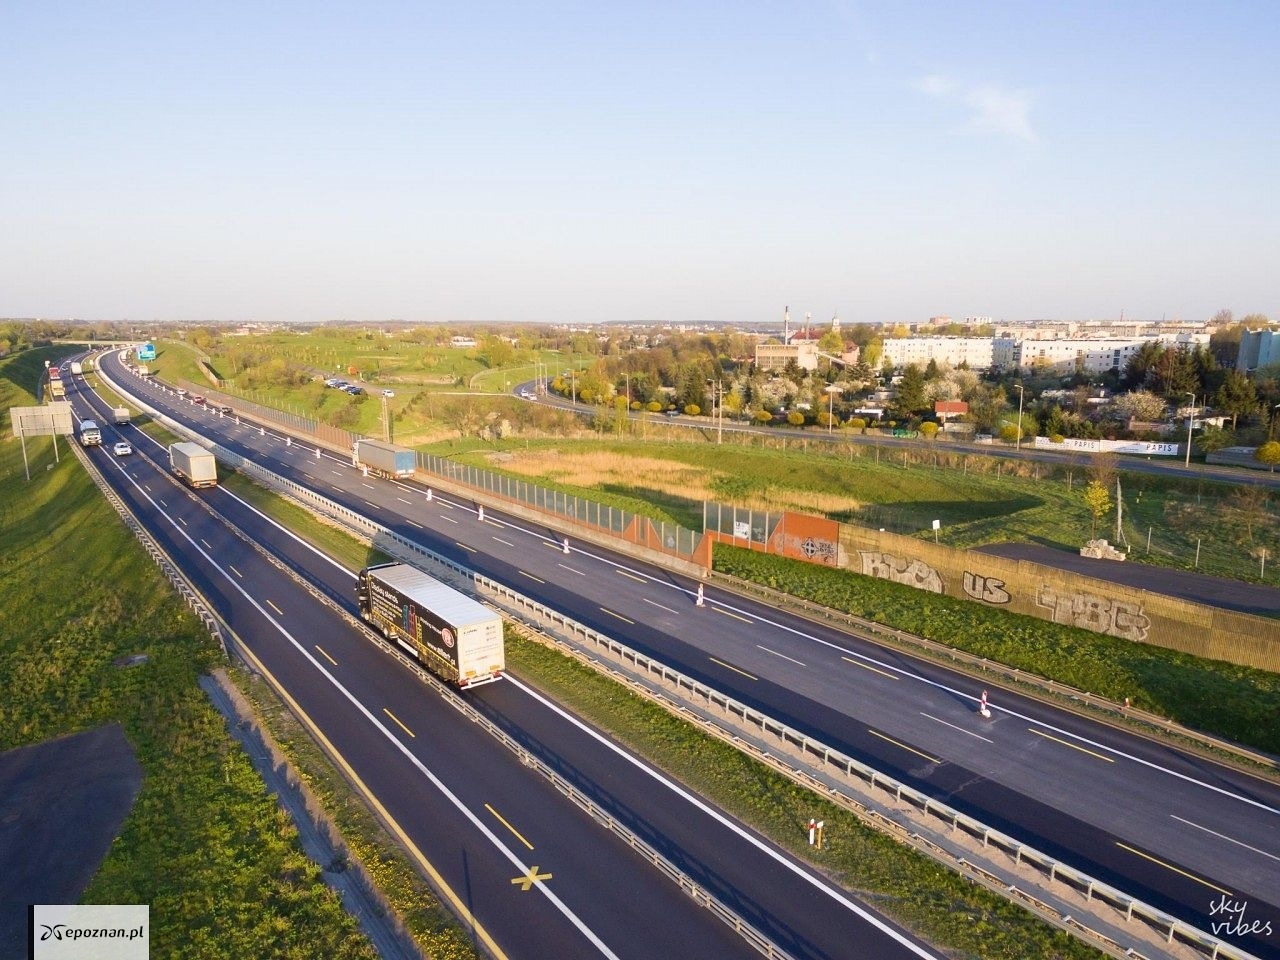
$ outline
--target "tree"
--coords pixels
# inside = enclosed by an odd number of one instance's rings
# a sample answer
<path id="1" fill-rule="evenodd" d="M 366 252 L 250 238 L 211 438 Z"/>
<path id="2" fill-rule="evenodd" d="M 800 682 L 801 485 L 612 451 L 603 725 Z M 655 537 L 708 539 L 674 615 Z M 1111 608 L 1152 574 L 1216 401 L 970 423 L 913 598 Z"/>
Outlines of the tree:
<path id="1" fill-rule="evenodd" d="M 1258 407 L 1257 391 L 1252 381 L 1239 371 L 1232 368 L 1226 372 L 1225 378 L 1214 399 L 1214 404 L 1217 409 L 1232 416 L 1232 429 L 1236 430 L 1237 418 L 1241 415 L 1250 415 L 1257 411 Z"/>
<path id="2" fill-rule="evenodd" d="M 920 433 L 923 438 L 927 440 L 934 440 L 939 430 L 939 424 L 933 421 L 926 421 L 920 425 Z"/>
<path id="3" fill-rule="evenodd" d="M 1116 398 L 1113 404 L 1115 411 L 1126 420 L 1134 419 L 1142 421 L 1154 422 L 1161 419 L 1165 413 L 1166 403 L 1164 399 L 1146 390 L 1137 390 L 1122 395 Z"/>
<path id="4" fill-rule="evenodd" d="M 1147 381 L 1149 372 L 1163 354 L 1165 349 L 1163 343 L 1153 340 L 1142 344 L 1126 364 L 1121 380 L 1121 386 L 1127 389 L 1136 389 L 1145 385 Z"/>
<path id="5" fill-rule="evenodd" d="M 900 383 L 898 387 L 898 394 L 893 404 L 893 409 L 899 417 L 908 418 L 921 411 L 927 409 L 928 405 L 924 385 L 924 378 L 918 366 L 910 363 L 905 369 Z"/>
<path id="6" fill-rule="evenodd" d="M 1256 461 L 1269 467 L 1271 472 L 1274 472 L 1276 464 L 1280 464 L 1280 441 L 1273 440 L 1269 440 L 1256 449 L 1253 457 Z"/>
<path id="7" fill-rule="evenodd" d="M 1092 522 L 1091 538 L 1096 535 L 1097 526 L 1110 510 L 1111 500 L 1108 487 L 1099 482 L 1095 479 L 1090 481 L 1082 495 L 1086 506 L 1091 514 Z"/>
<path id="8" fill-rule="evenodd" d="M 839 331 L 830 329 L 822 335 L 818 342 L 818 349 L 822 352 L 838 356 L 844 351 L 844 343 Z"/>

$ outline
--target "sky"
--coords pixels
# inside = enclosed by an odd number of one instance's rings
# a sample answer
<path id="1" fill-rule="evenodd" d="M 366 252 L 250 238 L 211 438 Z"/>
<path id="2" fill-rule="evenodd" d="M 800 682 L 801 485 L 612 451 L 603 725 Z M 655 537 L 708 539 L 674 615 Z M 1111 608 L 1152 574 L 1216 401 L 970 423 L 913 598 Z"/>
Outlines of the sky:
<path id="1" fill-rule="evenodd" d="M 1280 2 L 1051 2 L 865 2 L 656 0 L 652 2 L 165 2 L 0 1 L 0 316 L 182 322 L 777 322 L 788 305 L 793 319 L 914 323 L 937 315 L 1002 319 L 1206 319 L 1221 309 L 1280 317 Z"/>

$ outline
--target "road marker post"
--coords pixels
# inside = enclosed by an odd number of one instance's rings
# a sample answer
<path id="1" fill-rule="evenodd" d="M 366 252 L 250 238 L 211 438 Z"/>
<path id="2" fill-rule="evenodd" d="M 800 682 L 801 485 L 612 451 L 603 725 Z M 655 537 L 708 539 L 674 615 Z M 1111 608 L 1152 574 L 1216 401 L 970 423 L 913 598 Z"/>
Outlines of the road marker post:
<path id="1" fill-rule="evenodd" d="M 982 693 L 979 708 L 980 715 L 985 719 L 991 719 L 991 712 L 988 706 L 988 695 L 986 690 L 983 690 Z"/>

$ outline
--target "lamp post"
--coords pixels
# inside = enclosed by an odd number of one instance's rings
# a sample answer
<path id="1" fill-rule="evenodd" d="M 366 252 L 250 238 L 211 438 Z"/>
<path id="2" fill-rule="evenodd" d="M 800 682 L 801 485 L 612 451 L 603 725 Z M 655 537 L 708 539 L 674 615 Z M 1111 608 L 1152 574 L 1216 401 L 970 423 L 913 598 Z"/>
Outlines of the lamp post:
<path id="1" fill-rule="evenodd" d="M 1022 429 L 1022 421 L 1024 394 L 1024 386 L 1021 384 L 1014 384 L 1015 388 L 1018 390 L 1019 394 L 1018 420 L 1016 429 L 1015 452 L 1020 451 L 1020 444 Z"/>
<path id="2" fill-rule="evenodd" d="M 1273 408 L 1273 413 L 1270 419 L 1269 432 L 1268 440 L 1274 439 L 1275 423 L 1277 416 L 1280 415 L 1280 404 L 1276 404 Z"/>
<path id="3" fill-rule="evenodd" d="M 1187 440 L 1184 463 L 1184 467 L 1189 468 L 1189 462 L 1191 449 L 1192 435 L 1192 430 L 1194 423 L 1195 397 L 1194 392 L 1188 392 L 1186 395 L 1190 397 L 1192 402 L 1188 412 L 1188 429 Z"/>

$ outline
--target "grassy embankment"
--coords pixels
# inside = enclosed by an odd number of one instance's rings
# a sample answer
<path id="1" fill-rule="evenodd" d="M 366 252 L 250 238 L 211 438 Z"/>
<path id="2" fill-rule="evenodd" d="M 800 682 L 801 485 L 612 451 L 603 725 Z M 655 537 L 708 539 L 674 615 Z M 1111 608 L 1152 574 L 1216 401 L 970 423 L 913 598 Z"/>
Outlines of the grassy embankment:
<path id="1" fill-rule="evenodd" d="M 150 903 L 153 955 L 178 958 L 374 956 L 369 944 L 298 845 L 295 831 L 196 684 L 197 675 L 219 660 L 219 649 L 174 593 L 60 440 L 61 463 L 55 465 L 50 439 L 27 439 L 32 481 L 24 480 L 21 446 L 10 436 L 6 417 L 0 449 L 0 653 L 0 749 L 8 749 L 114 722 L 121 724 L 145 772 L 141 791 L 120 835 L 83 898 L 86 903 Z M 0 408 L 29 404 L 43 362 L 56 351 L 41 349 L 0 362 Z M 149 662 L 125 669 L 112 666 L 117 657 L 146 653 Z"/>

